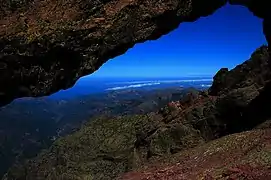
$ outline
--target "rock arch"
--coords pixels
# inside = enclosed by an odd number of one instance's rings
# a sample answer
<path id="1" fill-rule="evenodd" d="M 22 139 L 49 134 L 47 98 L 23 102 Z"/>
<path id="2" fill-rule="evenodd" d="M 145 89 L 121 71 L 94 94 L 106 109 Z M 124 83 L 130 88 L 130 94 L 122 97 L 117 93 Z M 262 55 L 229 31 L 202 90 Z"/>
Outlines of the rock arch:
<path id="1" fill-rule="evenodd" d="M 228 3 L 227 0 L 108 0 L 95 0 L 91 1 L 83 0 L 70 0 L 66 1 L 48 0 L 29 0 L 19 1 L 15 0 L 7 1 L 1 1 L 0 13 L 0 106 L 7 104 L 16 98 L 30 96 L 34 97 L 48 95 L 53 93 L 61 89 L 66 89 L 72 87 L 77 80 L 84 75 L 91 74 L 109 59 L 122 54 L 134 45 L 149 40 L 154 40 L 178 27 L 181 22 L 192 22 L 200 17 L 210 15 L 218 9 Z M 271 12 L 266 0 L 229 0 L 229 3 L 241 5 L 245 6 L 257 16 L 263 19 L 263 31 L 269 44 L 271 43 Z"/>

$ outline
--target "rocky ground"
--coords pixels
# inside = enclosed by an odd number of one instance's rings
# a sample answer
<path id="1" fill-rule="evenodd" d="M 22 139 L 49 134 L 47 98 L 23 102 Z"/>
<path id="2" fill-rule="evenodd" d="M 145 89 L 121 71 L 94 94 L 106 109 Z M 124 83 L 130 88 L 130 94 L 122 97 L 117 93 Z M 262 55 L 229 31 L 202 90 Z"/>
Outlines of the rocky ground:
<path id="1" fill-rule="evenodd" d="M 258 129 L 230 135 L 229 135 L 189 150 L 180 152 L 170 157 L 169 162 L 163 164 L 159 163 L 150 166 L 138 172 L 130 172 L 121 176 L 119 179 L 126 180 L 154 180 L 158 179 L 165 180 L 185 180 L 190 179 L 213 180 L 229 180 L 227 179 L 236 180 L 242 179 L 249 180 L 264 180 L 271 179 L 271 138 L 270 140 L 271 133 L 270 129 Z"/>
<path id="2" fill-rule="evenodd" d="M 113 117 L 101 117 L 93 120 L 76 133 L 57 140 L 50 148 L 24 164 L 13 166 L 5 176 L 3 180 L 16 179 L 98 179 L 104 180 L 109 179 L 208 179 L 265 179 L 271 177 L 270 124 L 269 120 L 271 113 L 267 104 L 270 99 L 270 85 L 269 81 L 271 74 L 268 65 L 268 50 L 266 46 L 262 46 L 253 53 L 250 59 L 232 70 L 221 69 L 214 78 L 213 86 L 208 91 L 194 91 L 188 94 L 179 101 L 172 102 L 158 112 L 154 112 L 143 115 L 129 115 Z"/>

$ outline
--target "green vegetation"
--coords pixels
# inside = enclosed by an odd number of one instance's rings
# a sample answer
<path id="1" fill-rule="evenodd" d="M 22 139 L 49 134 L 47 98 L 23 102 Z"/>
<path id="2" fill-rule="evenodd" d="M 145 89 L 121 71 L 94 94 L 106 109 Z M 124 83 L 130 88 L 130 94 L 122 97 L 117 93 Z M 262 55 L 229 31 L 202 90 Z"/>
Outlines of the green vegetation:
<path id="1" fill-rule="evenodd" d="M 0 177 L 6 172 L 11 165 L 15 163 L 18 164 L 26 159 L 33 158 L 44 148 L 49 148 L 53 141 L 57 138 L 71 133 L 77 130 L 87 121 L 91 121 L 92 117 L 103 115 L 115 116 L 125 114 L 133 115 L 134 114 L 142 114 L 157 110 L 161 107 L 165 106 L 169 101 L 180 99 L 188 91 L 181 88 L 169 88 L 165 89 L 147 91 L 127 90 L 90 95 L 67 100 L 34 99 L 27 99 L 14 102 L 7 106 L 0 109 L 0 115 L 1 119 L 0 124 Z"/>
<path id="2" fill-rule="evenodd" d="M 34 160 L 25 166 L 27 174 L 23 175 L 25 179 L 39 178 L 44 179 L 45 177 L 53 179 L 57 177 L 61 177 L 65 179 L 111 179 L 116 177 L 120 174 L 130 170 L 139 168 L 146 163 L 154 159 L 168 155 L 186 148 L 193 147 L 204 142 L 197 132 L 191 128 L 174 124 L 168 125 L 163 123 L 162 118 L 159 114 L 153 113 L 145 115 L 121 116 L 115 118 L 103 117 L 97 118 L 88 123 L 77 132 L 64 138 L 59 138 L 52 146 L 49 150 L 43 152 Z M 8 176 L 16 179 L 18 170 L 10 170 Z M 19 173 L 21 178 L 22 174 Z"/>

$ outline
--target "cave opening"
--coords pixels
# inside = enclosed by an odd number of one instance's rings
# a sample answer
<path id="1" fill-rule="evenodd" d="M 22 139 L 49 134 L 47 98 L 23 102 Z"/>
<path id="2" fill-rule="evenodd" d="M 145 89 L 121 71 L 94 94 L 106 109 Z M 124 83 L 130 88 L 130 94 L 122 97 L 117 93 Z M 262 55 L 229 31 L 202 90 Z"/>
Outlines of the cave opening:
<path id="1" fill-rule="evenodd" d="M 246 7 L 226 5 L 210 16 L 202 18 L 193 23 L 183 23 L 174 31 L 156 40 L 138 44 L 122 55 L 110 60 L 94 73 L 88 76 L 82 77 L 72 88 L 60 91 L 48 97 L 36 98 L 21 98 L 0 109 L 0 133 L 6 133 L 0 150 L 12 157 L 8 159 L 0 154 L 0 161 L 5 163 L 0 168 L 0 174 L 6 172 L 7 168 L 14 160 L 14 154 L 8 154 L 11 146 L 16 148 L 23 136 L 27 148 L 22 150 L 22 158 L 34 156 L 40 149 L 48 147 L 55 139 L 78 130 L 82 123 L 86 122 L 92 117 L 98 115 L 121 114 L 135 113 L 127 107 L 140 107 L 135 112 L 140 114 L 142 109 L 148 112 L 158 108 L 156 100 L 163 102 L 161 106 L 171 101 L 180 99 L 183 87 L 194 87 L 205 90 L 212 84 L 212 78 L 220 68 L 224 67 L 230 69 L 250 58 L 252 52 L 266 42 L 265 38 L 262 32 L 262 20 L 254 16 Z M 147 90 L 144 94 L 140 89 Z"/>
<path id="2" fill-rule="evenodd" d="M 72 88 L 54 94 L 50 97 L 66 97 L 72 94 L 80 94 L 84 95 L 92 92 L 98 92 L 95 89 L 96 82 L 102 82 L 107 79 L 114 82 L 110 82 L 109 84 L 115 84 L 119 81 L 123 82 L 128 81 L 159 81 L 159 79 L 175 80 L 188 78 L 193 80 L 193 77 L 197 79 L 212 79 L 213 77 L 220 68 L 226 68 L 231 69 L 249 59 L 252 53 L 260 46 L 266 44 L 266 40 L 262 31 L 262 19 L 256 17 L 245 7 L 237 5 L 229 5 L 229 4 L 217 10 L 212 16 L 203 17 L 192 23 L 182 23 L 178 28 L 156 40 L 149 41 L 135 45 L 124 54 L 110 60 L 103 64 L 97 71 L 90 75 L 80 78 Z M 107 89 L 114 88 L 114 85 L 106 88 Z M 115 88 L 122 88 L 120 85 Z M 91 89 L 91 84 L 94 85 Z"/>

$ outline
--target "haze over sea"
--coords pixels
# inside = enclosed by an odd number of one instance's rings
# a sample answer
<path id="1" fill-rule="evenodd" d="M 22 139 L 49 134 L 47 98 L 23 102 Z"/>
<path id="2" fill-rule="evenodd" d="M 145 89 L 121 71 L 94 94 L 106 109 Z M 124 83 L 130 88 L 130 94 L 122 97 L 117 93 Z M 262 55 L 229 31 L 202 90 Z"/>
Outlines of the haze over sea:
<path id="1" fill-rule="evenodd" d="M 127 77 L 118 78 L 116 77 L 112 78 L 106 77 L 89 77 L 89 76 L 80 79 L 74 86 L 74 87 L 66 90 L 62 90 L 48 97 L 54 99 L 62 99 L 73 98 L 79 96 L 91 94 L 100 93 L 111 91 L 123 90 L 128 89 L 145 90 L 149 90 L 165 88 L 178 87 L 182 87 L 187 88 L 192 87 L 200 89 L 205 88 L 205 89 L 211 86 L 212 81 L 212 77 L 207 76 L 199 77 L 185 77 L 173 78 L 165 77 L 161 78 L 153 77 L 144 78 L 140 77 L 135 78 Z"/>

